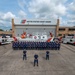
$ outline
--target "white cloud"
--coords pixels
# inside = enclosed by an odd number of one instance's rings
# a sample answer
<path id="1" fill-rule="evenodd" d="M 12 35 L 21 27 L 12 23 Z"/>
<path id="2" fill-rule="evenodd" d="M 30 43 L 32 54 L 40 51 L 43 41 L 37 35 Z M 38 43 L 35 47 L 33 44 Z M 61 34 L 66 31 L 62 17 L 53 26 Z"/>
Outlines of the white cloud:
<path id="1" fill-rule="evenodd" d="M 26 18 L 26 14 L 27 15 L 24 11 L 20 10 L 19 13 L 18 13 L 21 18 Z"/>
<path id="2" fill-rule="evenodd" d="M 0 12 L 0 26 L 4 26 L 7 27 L 11 26 L 11 22 L 12 18 L 22 18 L 26 18 L 26 13 L 24 11 L 20 10 L 18 14 L 20 15 L 17 17 L 15 17 L 17 16 L 12 13 L 13 12 L 8 12 L 4 13 Z"/>
<path id="3" fill-rule="evenodd" d="M 75 19 L 69 19 L 67 22 L 68 26 L 69 25 L 75 26 Z"/>
<path id="4" fill-rule="evenodd" d="M 69 9 L 75 12 L 75 1 L 73 2 L 72 2 L 68 5 L 68 9 Z"/>
<path id="5" fill-rule="evenodd" d="M 66 15 L 66 10 L 67 10 L 66 6 L 63 5 L 64 2 L 66 2 L 66 0 L 63 1 L 61 0 L 59 1 L 59 0 L 32 0 L 29 2 L 29 6 L 28 9 L 33 14 L 35 15 L 35 17 L 40 18 L 42 17 L 42 18 L 48 18 L 48 16 L 52 17 L 51 16 L 54 16 L 57 17 L 58 14 L 59 16 Z M 50 15 L 52 15 L 50 16 Z"/>
<path id="6" fill-rule="evenodd" d="M 68 22 L 73 23 L 75 22 L 75 20 L 68 20 Z"/>
<path id="7" fill-rule="evenodd" d="M 68 18 L 70 18 L 74 19 L 74 15 L 73 17 L 69 12 L 68 14 L 68 10 L 74 9 L 75 5 L 74 6 L 74 2 L 69 4 L 67 2 L 69 1 L 67 0 L 29 0 L 27 3 L 27 0 L 18 0 L 19 4 L 19 6 L 23 9 L 19 12 L 19 14 L 22 18 L 23 17 L 25 13 L 25 15 L 27 14 L 23 11 L 21 11 L 26 9 L 24 8 L 27 7 L 29 12 L 35 17 L 33 18 L 40 18 L 47 19 L 45 18 L 50 19 L 50 18 L 57 19 L 59 16 L 60 18 L 60 25 L 67 25 L 68 23 Z M 67 19 L 62 18 L 64 17 Z M 67 4 L 65 4 L 66 2 Z"/>
<path id="8" fill-rule="evenodd" d="M 62 17 L 58 18 L 60 19 L 60 25 L 63 26 L 67 26 L 67 20 L 63 20 L 63 18 Z"/>
<path id="9" fill-rule="evenodd" d="M 26 7 L 28 9 L 27 12 L 28 10 L 31 14 L 32 16 L 33 14 L 34 18 L 43 18 L 47 19 L 45 18 L 50 19 L 50 18 L 57 19 L 59 17 L 60 17 L 61 23 L 59 24 L 64 25 L 68 25 L 69 18 L 70 19 L 75 19 L 75 15 L 74 17 L 75 13 L 74 14 L 75 10 L 75 0 L 72 0 L 70 3 L 69 0 L 28 0 L 30 1 L 24 0 L 18 0 L 19 5 L 24 12 Z M 23 16 L 25 15 L 21 15 L 22 11 L 18 13 L 21 13 L 19 15 Z"/>
<path id="10" fill-rule="evenodd" d="M 68 14 L 67 17 L 71 19 L 75 19 L 75 14 Z"/>
<path id="11" fill-rule="evenodd" d="M 5 24 L 4 21 L 0 20 L 0 26 L 3 26 Z"/>
<path id="12" fill-rule="evenodd" d="M 68 0 L 31 0 L 28 5 L 29 5 L 28 8 L 29 11 L 33 14 L 35 14 L 33 15 L 37 18 L 48 18 L 46 19 L 51 18 L 58 19 L 56 18 L 60 17 L 60 25 L 64 26 L 63 25 L 65 26 L 68 25 L 66 26 L 70 25 L 69 26 L 73 25 L 71 26 L 75 25 L 75 22 L 72 20 L 75 20 L 75 15 L 74 17 L 75 13 L 74 14 L 75 10 L 75 2 L 74 1 L 69 4 L 68 3 L 67 4 Z M 72 24 L 68 23 L 69 22 L 69 18 Z"/>
<path id="13" fill-rule="evenodd" d="M 54 7 L 55 14 L 56 13 L 59 15 L 65 15 L 66 14 L 66 10 L 67 10 L 65 6 L 61 4 L 60 4 Z"/>
<path id="14" fill-rule="evenodd" d="M 0 26 L 5 26 L 6 27 L 11 26 L 11 20 L 12 18 L 16 18 L 16 16 L 10 12 L 4 13 L 0 12 Z"/>
<path id="15" fill-rule="evenodd" d="M 2 18 L 6 20 L 11 19 L 17 17 L 15 15 L 10 12 L 8 12 L 4 14 Z"/>
<path id="16" fill-rule="evenodd" d="M 26 0 L 18 0 L 18 3 L 21 9 L 24 10 L 25 10 L 25 6 L 27 6 Z"/>
<path id="17" fill-rule="evenodd" d="M 70 25 L 75 26 L 75 1 L 72 1 L 72 2 L 68 4 L 68 11 L 69 11 L 67 15 L 67 21 L 68 25 Z"/>
<path id="18" fill-rule="evenodd" d="M 33 14 L 34 14 L 35 17 L 39 17 L 39 19 L 42 15 L 42 17 L 46 17 L 50 14 L 54 13 L 52 14 L 55 14 L 52 16 L 56 15 L 60 15 L 58 16 L 63 15 L 67 14 L 66 13 L 66 9 L 67 10 L 65 6 L 64 7 L 64 3 L 68 0 L 29 0 L 29 2 L 26 1 L 28 0 L 18 0 L 19 5 L 24 11 L 26 6 L 27 7 L 28 7 L 29 12 Z M 47 15 L 47 16 L 46 16 L 46 15 Z"/>

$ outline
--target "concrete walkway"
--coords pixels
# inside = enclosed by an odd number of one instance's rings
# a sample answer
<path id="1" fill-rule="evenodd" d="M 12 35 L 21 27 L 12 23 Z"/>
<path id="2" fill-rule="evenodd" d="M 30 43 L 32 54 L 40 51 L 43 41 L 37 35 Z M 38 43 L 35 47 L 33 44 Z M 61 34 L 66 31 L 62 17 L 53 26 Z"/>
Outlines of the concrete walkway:
<path id="1" fill-rule="evenodd" d="M 45 60 L 45 54 L 46 50 L 28 50 L 27 53 L 27 60 L 25 61 L 22 60 L 22 52 L 23 54 L 22 50 L 13 50 L 11 44 L 7 45 L 0 46 L 0 75 L 75 75 L 75 46 L 63 44 L 61 44 L 61 49 L 59 51 L 57 50 L 58 51 L 54 50 L 50 50 L 50 60 Z M 37 66 L 34 67 L 33 65 L 34 55 L 36 52 L 39 56 L 39 64 L 38 68 Z"/>

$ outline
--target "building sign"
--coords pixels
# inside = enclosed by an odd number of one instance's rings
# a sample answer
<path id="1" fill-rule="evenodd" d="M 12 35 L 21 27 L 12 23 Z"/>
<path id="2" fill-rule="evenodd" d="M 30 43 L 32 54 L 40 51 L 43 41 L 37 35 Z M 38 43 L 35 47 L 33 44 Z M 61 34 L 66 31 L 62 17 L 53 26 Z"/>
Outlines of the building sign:
<path id="1" fill-rule="evenodd" d="M 14 23 L 17 24 L 21 24 L 28 25 L 26 24 L 31 25 L 29 24 L 36 25 L 48 25 L 46 24 L 52 25 L 56 25 L 57 24 L 57 20 L 44 19 L 14 19 Z"/>

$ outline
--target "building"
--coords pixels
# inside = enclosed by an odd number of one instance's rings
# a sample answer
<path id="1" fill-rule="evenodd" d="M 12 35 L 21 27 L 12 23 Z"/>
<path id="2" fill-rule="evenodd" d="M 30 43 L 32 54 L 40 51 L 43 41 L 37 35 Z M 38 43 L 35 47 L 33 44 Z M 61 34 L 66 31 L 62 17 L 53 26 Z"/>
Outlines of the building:
<path id="1" fill-rule="evenodd" d="M 75 27 L 59 27 L 58 34 L 58 36 L 62 36 L 69 35 L 74 35 L 75 33 Z"/>
<path id="2" fill-rule="evenodd" d="M 49 35 L 49 32 L 53 34 L 55 36 L 59 35 L 58 34 L 59 23 L 59 19 L 52 20 L 40 19 L 12 19 L 12 30 L 13 34 L 11 35 L 16 36 L 22 36 L 20 35 L 24 32 L 29 33 L 34 35 L 35 34 L 43 35 L 41 34 L 45 33 L 48 35 Z"/>
<path id="3" fill-rule="evenodd" d="M 51 20 L 47 19 L 49 20 L 43 19 L 38 20 L 40 19 L 25 19 L 27 20 L 23 19 L 12 19 L 12 31 L 0 31 L 0 34 L 6 34 L 11 35 L 12 33 L 12 36 L 19 36 L 24 32 L 30 33 L 34 34 L 39 33 L 40 35 L 45 32 L 48 34 L 50 33 L 48 32 L 52 32 L 54 36 L 59 36 L 70 35 L 74 35 L 75 33 L 75 27 L 63 27 L 59 26 L 60 22 L 60 20 L 59 19 Z"/>
<path id="4" fill-rule="evenodd" d="M 0 31 L 0 36 L 7 36 L 7 35 L 12 37 L 12 31 Z"/>

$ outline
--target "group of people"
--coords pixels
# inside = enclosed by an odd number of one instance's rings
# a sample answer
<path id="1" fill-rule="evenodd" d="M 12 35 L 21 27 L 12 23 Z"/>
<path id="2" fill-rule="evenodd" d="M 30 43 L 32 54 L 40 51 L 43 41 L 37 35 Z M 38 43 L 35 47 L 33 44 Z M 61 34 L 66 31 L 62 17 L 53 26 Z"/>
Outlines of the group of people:
<path id="1" fill-rule="evenodd" d="M 29 50 L 27 49 L 32 49 L 45 50 L 43 49 L 48 50 L 46 49 L 51 50 L 60 50 L 60 43 L 58 42 L 23 42 L 17 41 L 12 43 L 12 48 L 15 49 L 24 49 Z"/>
<path id="2" fill-rule="evenodd" d="M 37 65 L 38 67 L 38 54 L 35 54 L 34 57 L 34 66 Z M 25 50 L 23 50 L 23 60 L 27 60 L 27 51 Z M 46 51 L 46 58 L 45 56 L 46 60 L 49 60 L 49 51 Z"/>

